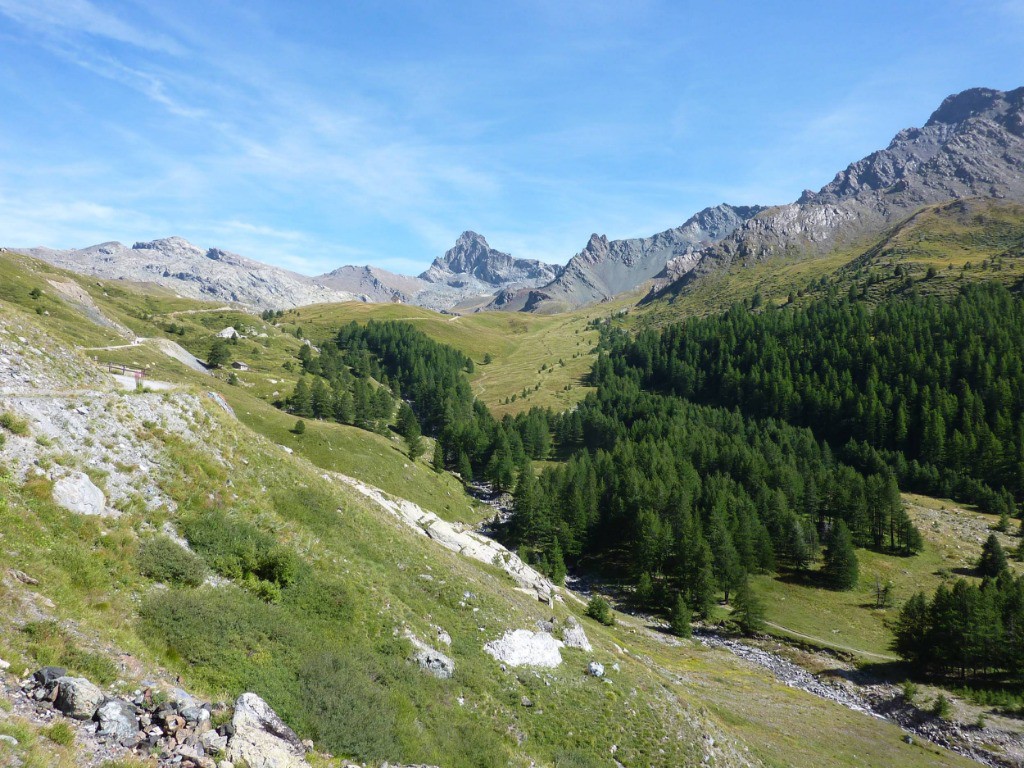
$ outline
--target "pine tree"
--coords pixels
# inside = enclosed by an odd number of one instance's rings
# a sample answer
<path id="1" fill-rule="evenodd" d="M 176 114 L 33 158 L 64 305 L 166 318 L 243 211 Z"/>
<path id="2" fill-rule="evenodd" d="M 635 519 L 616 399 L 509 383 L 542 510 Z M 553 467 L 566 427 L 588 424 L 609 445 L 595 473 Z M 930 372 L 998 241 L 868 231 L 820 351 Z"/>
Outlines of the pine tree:
<path id="1" fill-rule="evenodd" d="M 217 338 L 211 344 L 207 360 L 207 367 L 212 369 L 221 367 L 229 362 L 231 357 L 230 347 L 225 339 Z"/>
<path id="2" fill-rule="evenodd" d="M 670 616 L 670 629 L 674 635 L 685 638 L 692 636 L 692 629 L 691 625 L 692 617 L 692 612 L 683 594 L 679 593 L 677 597 Z"/>
<path id="3" fill-rule="evenodd" d="M 824 560 L 823 573 L 829 586 L 838 590 L 850 590 L 857 584 L 859 567 L 851 535 L 849 529 L 841 519 L 833 527 L 829 535 Z"/>
<path id="4" fill-rule="evenodd" d="M 993 532 L 988 538 L 983 546 L 982 553 L 978 565 L 978 573 L 983 577 L 996 577 L 1008 568 L 1007 560 L 1001 544 Z"/>
<path id="5" fill-rule="evenodd" d="M 289 400 L 289 408 L 293 414 L 307 418 L 313 418 L 312 398 L 309 386 L 305 377 L 299 379 L 293 392 Z"/>
<path id="6" fill-rule="evenodd" d="M 743 634 L 753 634 L 762 630 L 764 626 L 764 605 L 760 598 L 753 590 L 748 579 L 744 578 L 736 588 L 733 604 L 734 608 L 732 617 Z"/>

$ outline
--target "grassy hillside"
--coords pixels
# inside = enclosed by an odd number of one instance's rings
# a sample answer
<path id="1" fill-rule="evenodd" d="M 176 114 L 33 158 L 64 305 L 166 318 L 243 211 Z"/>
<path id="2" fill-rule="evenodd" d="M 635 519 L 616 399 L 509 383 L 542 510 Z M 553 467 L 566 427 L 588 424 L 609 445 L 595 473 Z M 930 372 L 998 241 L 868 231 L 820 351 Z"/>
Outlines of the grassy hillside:
<path id="1" fill-rule="evenodd" d="M 412 306 L 349 303 L 306 307 L 290 311 L 284 316 L 285 328 L 298 324 L 309 338 L 320 341 L 331 338 L 340 327 L 352 321 L 400 319 L 411 322 L 436 341 L 455 347 L 475 361 L 476 369 L 471 379 L 476 395 L 497 414 L 514 413 L 536 406 L 564 410 L 583 398 L 588 390 L 581 384 L 592 364 L 597 335 L 587 327 L 591 319 L 608 315 L 611 309 L 607 306 L 556 316 L 540 316 L 516 313 L 492 312 L 464 315 L 444 315 Z M 489 354 L 493 362 L 483 362 Z"/>
<path id="2" fill-rule="evenodd" d="M 251 688 L 263 695 L 292 726 L 339 757 L 457 765 L 607 766 L 611 754 L 624 765 L 967 765 L 963 758 L 931 747 L 904 743 L 898 728 L 779 684 L 766 672 L 691 641 L 667 644 L 630 620 L 610 629 L 588 620 L 572 597 L 550 608 L 517 591 L 503 573 L 448 552 L 405 528 L 362 497 L 323 477 L 323 468 L 337 468 L 373 483 L 375 477 L 440 513 L 461 517 L 453 486 L 424 467 L 409 467 L 392 440 L 338 425 L 313 425 L 301 438 L 288 433 L 289 419 L 241 387 L 173 363 L 147 344 L 87 354 L 153 365 L 157 376 L 183 388 L 162 394 L 117 393 L 100 386 L 96 365 L 70 348 L 79 341 L 115 341 L 80 318 L 74 332 L 60 313 L 35 314 L 29 296 L 0 305 L 5 353 L 31 364 L 33 347 L 50 349 L 67 359 L 48 395 L 0 396 L 0 408 L 27 422 L 7 421 L 0 523 L 5 565 L 27 573 L 39 583 L 2 582 L 0 654 L 21 669 L 58 662 L 101 683 L 132 689 L 143 676 L 181 676 L 187 686 L 217 701 Z M 485 640 L 571 612 L 580 617 L 595 647 L 592 653 L 565 649 L 563 666 L 553 671 L 503 670 L 481 649 Z M 191 537 L 203 568 L 228 580 L 202 586 L 159 586 L 144 543 L 168 522 Z M 122 513 L 116 518 L 76 517 L 52 502 L 52 479 L 70 468 L 86 471 Z M 402 628 L 432 641 L 439 625 L 451 635 L 456 674 L 451 681 L 435 680 L 415 668 Z M 61 754 L 32 729 L 4 715 L 0 732 L 20 731 L 19 756 Z M 236 553 L 239 540 L 274 567 L 253 571 Z M 100 295 L 96 303 L 124 323 L 133 315 Z M 599 660 L 609 669 L 606 681 L 583 674 L 589 660 Z M 206 395 L 222 392 L 240 419 L 235 420 Z M 148 331 L 155 319 L 134 317 L 138 332 Z M 22 466 L 37 466 L 50 476 L 22 475 Z M 283 333 L 270 346 L 293 344 Z"/>

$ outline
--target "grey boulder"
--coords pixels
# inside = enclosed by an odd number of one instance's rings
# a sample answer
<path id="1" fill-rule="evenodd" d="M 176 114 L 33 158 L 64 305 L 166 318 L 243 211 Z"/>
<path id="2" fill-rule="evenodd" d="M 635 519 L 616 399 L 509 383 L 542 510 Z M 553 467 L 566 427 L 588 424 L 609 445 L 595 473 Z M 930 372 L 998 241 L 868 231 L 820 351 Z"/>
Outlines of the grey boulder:
<path id="1" fill-rule="evenodd" d="M 126 746 L 134 744 L 138 740 L 139 724 L 135 709 L 129 702 L 118 699 L 112 699 L 103 703 L 96 711 L 95 718 L 99 723 L 98 735 L 106 736 Z"/>
<path id="2" fill-rule="evenodd" d="M 54 483 L 52 494 L 54 503 L 76 514 L 99 516 L 107 514 L 105 495 L 91 480 L 84 472 L 73 472 Z"/>
<path id="3" fill-rule="evenodd" d="M 80 678 L 64 676 L 57 679 L 56 683 L 58 689 L 56 699 L 54 703 L 55 708 L 67 716 L 81 720 L 88 720 L 92 719 L 104 698 L 103 692 L 95 685 L 85 678 Z"/>

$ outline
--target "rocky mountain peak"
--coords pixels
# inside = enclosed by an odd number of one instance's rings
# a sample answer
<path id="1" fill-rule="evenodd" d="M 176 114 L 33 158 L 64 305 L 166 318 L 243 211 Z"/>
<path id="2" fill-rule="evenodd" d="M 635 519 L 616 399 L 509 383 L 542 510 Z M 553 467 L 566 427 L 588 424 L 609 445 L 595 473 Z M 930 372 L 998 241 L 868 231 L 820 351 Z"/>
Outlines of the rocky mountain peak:
<path id="1" fill-rule="evenodd" d="M 475 232 L 467 230 L 460 235 L 454 246 L 441 257 L 436 259 L 420 278 L 429 282 L 463 286 L 474 280 L 482 282 L 493 289 L 494 286 L 507 287 L 510 283 L 538 285 L 557 277 L 557 268 L 535 260 L 519 259 L 489 246 L 485 237 Z"/>
<path id="2" fill-rule="evenodd" d="M 946 98 L 923 127 L 900 130 L 887 147 L 850 164 L 817 192 L 805 191 L 795 203 L 768 209 L 751 218 L 722 241 L 704 247 L 689 260 L 683 260 L 669 278 L 679 278 L 675 291 L 699 276 L 722 269 L 735 262 L 749 263 L 768 259 L 777 254 L 798 253 L 808 256 L 823 254 L 842 241 L 850 242 L 878 232 L 926 205 L 974 197 L 1024 200 L 1024 88 L 1006 92 L 985 88 L 973 88 Z"/>
<path id="3" fill-rule="evenodd" d="M 947 97 L 929 119 L 924 127 L 928 128 L 938 125 L 956 125 L 973 118 L 990 119 L 1009 128 L 1015 124 L 1018 129 L 1015 133 L 1019 134 L 1021 112 L 1024 108 L 1024 87 L 1007 92 L 986 88 L 972 88 Z"/>

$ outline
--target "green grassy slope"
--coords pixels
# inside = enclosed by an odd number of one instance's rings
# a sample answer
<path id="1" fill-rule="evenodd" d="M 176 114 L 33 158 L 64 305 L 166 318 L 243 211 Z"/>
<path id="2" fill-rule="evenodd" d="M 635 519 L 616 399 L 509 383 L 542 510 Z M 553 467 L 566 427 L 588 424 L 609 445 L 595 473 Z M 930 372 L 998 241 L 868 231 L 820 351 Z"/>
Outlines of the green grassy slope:
<path id="1" fill-rule="evenodd" d="M 361 467 L 386 466 L 381 476 L 394 487 L 421 485 L 430 475 L 405 474 L 404 456 L 382 437 L 331 425 L 310 429 L 301 439 L 287 433 L 288 420 L 250 392 L 153 356 L 159 375 L 197 394 L 196 427 L 183 438 L 163 424 L 167 418 L 124 417 L 124 434 L 146 446 L 159 470 L 156 485 L 177 505 L 174 510 L 127 502 L 118 520 L 74 517 L 53 506 L 47 481 L 5 477 L 0 505 L 0 542 L 6 564 L 37 577 L 38 586 L 6 584 L 0 602 L 0 654 L 24 666 L 57 661 L 105 682 L 120 674 L 109 661 L 116 651 L 130 651 L 142 671 L 159 664 L 211 698 L 228 698 L 244 688 L 257 688 L 296 729 L 341 757 L 457 765 L 607 765 L 611 753 L 625 765 L 697 765 L 708 755 L 714 764 L 837 766 L 897 764 L 911 766 L 968 764 L 951 753 L 903 743 L 898 728 L 786 687 L 729 655 L 688 641 L 676 647 L 661 644 L 631 623 L 605 629 L 582 617 L 582 606 L 570 600 L 550 608 L 517 591 L 497 569 L 471 563 L 408 531 L 363 498 L 322 477 L 322 468 L 336 466 L 372 483 Z M 222 530 L 222 512 L 237 532 L 250 525 L 299 558 L 298 578 L 274 604 L 258 599 L 257 585 L 235 577 L 233 586 L 159 589 L 140 572 L 139 542 L 169 520 L 182 527 L 191 519 L 205 520 L 206 530 Z M 564 666 L 549 673 L 501 670 L 481 649 L 485 640 L 571 611 L 579 614 L 596 649 L 590 654 L 566 649 Z M 404 625 L 428 639 L 438 624 L 451 634 L 457 671 L 451 682 L 429 679 L 407 661 L 411 649 L 394 634 Z M 42 453 L 44 466 L 76 465 L 88 443 L 63 436 L 45 445 L 29 426 L 29 436 L 4 435 Z M 184 394 L 108 394 L 91 410 L 99 419 L 137 407 L 178 408 Z M 72 336 L 56 313 L 36 316 L 7 303 L 4 311 L 51 334 L 51 346 L 64 347 Z M 582 673 L 590 658 L 621 667 L 604 682 Z M 144 345 L 109 352 L 135 363 L 157 353 Z M 224 393 L 240 418 L 238 422 L 202 394 L 211 390 Z M 64 634 L 42 625 L 25 633 L 18 622 L 66 621 Z M 448 491 L 440 484 L 421 496 L 444 503 Z M 211 566 L 229 542 L 222 541 L 203 555 Z M 135 467 L 116 469 L 134 478 Z M 291 456 L 274 443 L 294 448 Z"/>

